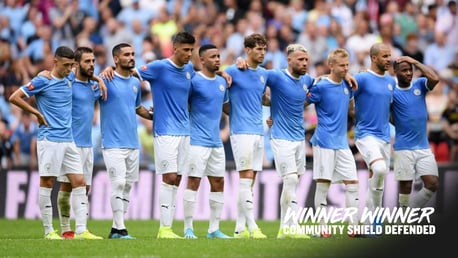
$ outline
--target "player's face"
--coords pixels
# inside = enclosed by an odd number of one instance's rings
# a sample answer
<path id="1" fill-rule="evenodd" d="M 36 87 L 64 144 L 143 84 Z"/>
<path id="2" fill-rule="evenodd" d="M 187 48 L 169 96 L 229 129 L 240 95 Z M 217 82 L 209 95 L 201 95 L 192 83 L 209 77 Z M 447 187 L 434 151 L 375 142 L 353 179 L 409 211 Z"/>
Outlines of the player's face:
<path id="1" fill-rule="evenodd" d="M 220 54 L 218 49 L 209 49 L 207 50 L 206 50 L 202 58 L 203 62 L 202 65 L 211 72 L 215 72 L 219 70 L 220 66 Z"/>
<path id="2" fill-rule="evenodd" d="M 291 67 L 293 77 L 294 76 L 299 76 L 303 75 L 307 73 L 307 70 L 309 58 L 308 53 L 301 51 L 295 51 L 288 56 L 288 66 Z"/>
<path id="3" fill-rule="evenodd" d="M 399 64 L 396 71 L 396 76 L 400 84 L 405 84 L 409 85 L 412 80 L 413 74 L 413 70 L 412 65 L 406 62 L 401 62 L 403 63 L 399 63 Z"/>
<path id="4" fill-rule="evenodd" d="M 193 44 L 176 44 L 174 47 L 174 54 L 176 57 L 179 66 L 180 65 L 181 66 L 188 63 L 190 61 L 193 54 L 194 47 Z"/>
<path id="5" fill-rule="evenodd" d="M 135 67 L 135 53 L 132 47 L 128 46 L 130 47 L 127 47 L 121 48 L 120 54 L 115 59 L 115 63 L 120 66 L 123 70 L 130 70 Z"/>
<path id="6" fill-rule="evenodd" d="M 388 71 L 390 67 L 391 63 L 391 51 L 387 46 L 386 48 L 382 48 L 376 56 L 375 61 L 375 63 L 379 70 L 384 71 Z"/>
<path id="7" fill-rule="evenodd" d="M 83 53 L 80 61 L 78 64 L 78 70 L 81 75 L 85 77 L 90 78 L 93 76 L 94 72 L 95 62 L 95 58 L 93 53 Z"/>
<path id="8" fill-rule="evenodd" d="M 331 73 L 335 75 L 337 78 L 344 79 L 349 69 L 349 58 L 347 57 L 336 57 L 335 60 L 336 61 L 332 64 L 330 64 Z"/>
<path id="9" fill-rule="evenodd" d="M 67 58 L 63 57 L 56 57 L 54 60 L 55 64 L 55 68 L 58 75 L 58 76 L 62 78 L 68 76 L 70 73 L 74 63 L 74 59 Z"/>
<path id="10" fill-rule="evenodd" d="M 256 44 L 257 45 L 253 48 L 246 48 L 247 54 L 249 59 L 254 63 L 259 64 L 263 63 L 267 47 L 266 45 L 262 45 Z"/>

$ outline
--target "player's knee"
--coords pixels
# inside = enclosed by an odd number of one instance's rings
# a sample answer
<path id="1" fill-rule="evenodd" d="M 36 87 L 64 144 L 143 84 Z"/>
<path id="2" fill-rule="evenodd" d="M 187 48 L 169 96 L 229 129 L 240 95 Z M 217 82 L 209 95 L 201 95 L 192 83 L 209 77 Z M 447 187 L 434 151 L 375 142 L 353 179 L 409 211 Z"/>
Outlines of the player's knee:
<path id="1" fill-rule="evenodd" d="M 439 186 L 439 182 L 437 178 L 438 177 L 433 177 L 433 178 L 429 180 L 424 182 L 424 187 L 429 190 L 433 192 L 436 192 L 438 190 Z"/>
<path id="2" fill-rule="evenodd" d="M 290 174 L 288 174 L 284 176 L 283 175 L 283 179 L 284 185 L 289 185 L 287 186 L 293 185 L 297 185 L 299 181 L 298 175 L 294 173 Z"/>
<path id="3" fill-rule="evenodd" d="M 126 182 L 123 189 L 124 193 L 130 193 L 130 191 L 132 187 L 132 182 Z"/>
<path id="4" fill-rule="evenodd" d="M 112 193 L 115 195 L 122 195 L 126 183 L 125 180 L 119 179 L 115 180 L 114 179 L 111 183 L 112 189 Z"/>
<path id="5" fill-rule="evenodd" d="M 385 176 L 388 172 L 388 170 L 385 161 L 381 160 L 377 160 L 379 161 L 376 161 L 371 165 L 371 169 L 374 174 L 374 175 L 379 176 Z"/>

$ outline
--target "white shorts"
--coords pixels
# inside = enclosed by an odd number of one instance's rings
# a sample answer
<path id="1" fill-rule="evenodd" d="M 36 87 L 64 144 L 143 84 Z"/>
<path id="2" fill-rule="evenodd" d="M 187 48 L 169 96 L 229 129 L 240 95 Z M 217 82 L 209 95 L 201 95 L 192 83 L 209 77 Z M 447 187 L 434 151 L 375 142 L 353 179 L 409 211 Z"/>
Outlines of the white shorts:
<path id="1" fill-rule="evenodd" d="M 188 154 L 185 166 L 183 172 L 184 175 L 201 178 L 205 176 L 224 177 L 225 171 L 225 153 L 223 147 L 218 147 L 216 148 L 190 145 Z"/>
<path id="2" fill-rule="evenodd" d="M 395 180 L 402 181 L 410 181 L 419 180 L 421 176 L 427 175 L 431 175 L 438 176 L 438 168 L 436 160 L 434 155 L 430 149 L 423 149 L 419 150 L 400 150 L 394 152 L 394 174 Z"/>
<path id="3" fill-rule="evenodd" d="M 363 138 L 355 141 L 355 145 L 362 156 L 368 168 L 370 168 L 370 164 L 377 159 L 382 159 L 385 161 L 388 172 L 390 169 L 390 165 L 391 157 L 390 159 L 391 149 L 391 143 L 383 141 L 379 139 L 372 136 L 367 136 Z"/>
<path id="4" fill-rule="evenodd" d="M 190 144 L 190 136 L 177 136 L 161 135 L 154 137 L 154 146 L 155 166 L 157 174 L 162 174 L 173 173 L 182 174 L 188 153 L 189 148 Z"/>
<path id="5" fill-rule="evenodd" d="M 86 185 L 91 185 L 93 172 L 93 166 L 94 162 L 93 153 L 93 148 L 91 147 L 77 147 L 78 150 L 80 154 L 82 161 L 83 174 L 86 182 Z M 60 182 L 70 183 L 67 177 L 65 176 L 59 176 L 57 180 Z"/>
<path id="6" fill-rule="evenodd" d="M 299 175 L 303 175 L 305 172 L 306 159 L 305 158 L 305 151 L 306 147 L 305 144 L 305 140 L 301 141 L 292 141 L 281 139 L 271 139 L 270 143 L 274 158 L 276 170 L 280 177 L 293 173 L 297 173 Z"/>
<path id="7" fill-rule="evenodd" d="M 124 180 L 124 179 L 128 182 L 134 182 L 138 181 L 139 173 L 139 149 L 126 149 L 110 148 L 108 149 L 102 149 L 102 153 L 107 172 L 109 177 L 111 181 L 118 179 Z"/>
<path id="8" fill-rule="evenodd" d="M 342 183 L 343 180 L 358 180 L 356 165 L 354 157 L 350 149 L 337 149 L 339 150 L 323 148 L 319 146 L 313 146 L 313 180 L 322 179 L 329 180 L 334 183 Z"/>
<path id="9" fill-rule="evenodd" d="M 83 174 L 83 169 L 81 163 L 81 157 L 79 152 L 74 142 L 55 142 L 47 140 L 41 140 L 37 142 L 37 153 L 39 168 L 39 176 L 51 176 L 55 177 L 64 176 L 67 174 Z"/>
<path id="10" fill-rule="evenodd" d="M 249 170 L 258 171 L 262 171 L 263 166 L 264 150 L 264 135 L 244 134 L 235 134 L 230 136 L 231 146 L 237 171 Z"/>

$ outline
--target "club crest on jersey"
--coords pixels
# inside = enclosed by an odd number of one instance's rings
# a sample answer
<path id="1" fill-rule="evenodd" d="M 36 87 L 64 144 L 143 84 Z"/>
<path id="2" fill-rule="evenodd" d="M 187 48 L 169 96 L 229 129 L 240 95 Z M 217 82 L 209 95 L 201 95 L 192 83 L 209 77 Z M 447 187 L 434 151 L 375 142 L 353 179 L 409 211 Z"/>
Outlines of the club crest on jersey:
<path id="1" fill-rule="evenodd" d="M 30 82 L 26 84 L 28 90 L 31 91 L 34 89 L 34 85 Z"/>
<path id="2" fill-rule="evenodd" d="M 189 72 L 186 72 L 186 77 L 188 80 L 191 79 L 191 76 Z"/>
<path id="3" fill-rule="evenodd" d="M 391 91 L 393 91 L 393 87 L 391 83 L 388 84 L 388 89 Z"/>
<path id="4" fill-rule="evenodd" d="M 262 76 L 260 76 L 260 80 L 262 84 L 263 83 L 264 85 L 265 81 L 265 78 Z"/>
<path id="5" fill-rule="evenodd" d="M 344 88 L 344 94 L 347 95 L 349 94 L 349 92 L 347 88 Z"/>
<path id="6" fill-rule="evenodd" d="M 308 89 L 306 84 L 303 84 L 303 90 L 305 91 L 309 90 Z"/>
<path id="7" fill-rule="evenodd" d="M 220 91 L 224 91 L 225 89 L 224 85 L 220 84 L 219 87 Z"/>
<path id="8" fill-rule="evenodd" d="M 132 88 L 135 93 L 137 93 L 138 90 L 136 85 L 133 85 Z"/>
<path id="9" fill-rule="evenodd" d="M 413 93 L 414 93 L 414 95 L 418 96 L 422 93 L 421 92 L 419 89 L 415 89 Z"/>

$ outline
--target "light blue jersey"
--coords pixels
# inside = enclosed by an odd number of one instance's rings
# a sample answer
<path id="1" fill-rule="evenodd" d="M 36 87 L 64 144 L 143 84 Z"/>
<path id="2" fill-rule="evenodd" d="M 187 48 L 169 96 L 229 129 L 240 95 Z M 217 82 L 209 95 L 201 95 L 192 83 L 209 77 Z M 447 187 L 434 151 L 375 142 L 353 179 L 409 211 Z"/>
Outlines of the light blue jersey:
<path id="1" fill-rule="evenodd" d="M 237 69 L 236 65 L 231 65 L 224 70 L 232 77 L 232 83 L 229 89 L 229 101 L 230 111 L 229 115 L 230 125 L 230 130 L 231 134 L 249 134 L 264 135 L 262 107 L 262 97 L 266 88 L 267 70 L 261 67 L 257 67 L 256 69 L 249 68 L 246 70 Z"/>
<path id="2" fill-rule="evenodd" d="M 35 96 L 38 109 L 45 118 L 48 124 L 48 126 L 41 125 L 38 130 L 37 140 L 46 140 L 57 142 L 72 142 L 73 138 L 71 126 L 72 120 L 72 86 L 75 76 L 72 71 L 68 76 L 62 79 L 55 78 L 53 75 L 52 80 L 42 76 L 34 77 L 29 83 L 21 87 L 22 90 L 27 97 Z"/>
<path id="3" fill-rule="evenodd" d="M 401 88 L 397 86 L 394 91 L 392 107 L 392 111 L 393 123 L 395 127 L 395 140 L 393 146 L 394 150 L 412 150 L 425 149 L 429 148 L 429 144 L 427 134 L 427 124 L 428 116 L 425 98 L 426 94 L 429 90 L 426 85 L 428 79 L 424 78 L 420 78 L 412 82 L 410 88 Z"/>
<path id="4" fill-rule="evenodd" d="M 222 111 L 222 104 L 228 101 L 227 84 L 225 79 L 219 76 L 214 78 L 210 78 L 199 72 L 193 78 L 191 83 L 190 108 L 190 116 L 191 130 L 190 143 L 193 145 L 208 147 L 221 147 L 223 146 L 220 134 L 220 122 Z"/>
<path id="5" fill-rule="evenodd" d="M 191 79 L 195 72 L 191 62 L 181 67 L 176 66 L 170 59 L 163 59 L 151 62 L 137 70 L 142 80 L 148 81 L 151 86 L 154 106 L 153 129 L 154 135 L 165 135 L 186 136 L 190 135 L 190 127 L 188 106 L 188 102 L 191 86 Z"/>
<path id="6" fill-rule="evenodd" d="M 100 97 L 100 91 L 97 83 L 90 80 L 86 82 L 75 79 L 73 86 L 72 101 L 72 130 L 75 143 L 77 147 L 92 147 L 92 126 L 94 115 L 94 107 L 95 103 Z"/>
<path id="7" fill-rule="evenodd" d="M 354 91 L 355 109 L 355 139 L 360 139 L 369 135 L 390 143 L 390 126 L 389 122 L 390 114 L 390 105 L 392 101 L 393 89 L 396 83 L 395 83 L 394 79 L 387 74 L 381 76 L 369 70 L 369 71 L 359 73 L 354 76 L 358 84 L 358 90 Z"/>
<path id="8" fill-rule="evenodd" d="M 316 112 L 317 114 L 318 122 L 311 140 L 312 146 L 319 146 L 323 148 L 336 150 L 349 148 L 347 133 L 348 115 L 349 102 L 353 96 L 352 90 L 344 80 L 339 83 L 332 81 L 327 77 L 320 80 L 319 82 L 312 86 L 307 95 L 307 102 L 314 103 Z"/>
<path id="9" fill-rule="evenodd" d="M 267 84 L 270 88 L 271 96 L 271 117 L 274 122 L 271 128 L 271 138 L 288 140 L 293 141 L 301 141 L 305 139 L 305 133 L 303 113 L 307 89 L 312 85 L 313 80 L 309 75 L 305 75 L 295 78 L 285 69 L 281 70 L 269 70 L 268 75 Z"/>
<path id="10" fill-rule="evenodd" d="M 106 101 L 99 99 L 101 119 L 101 126 L 102 148 L 114 148 L 135 149 L 139 149 L 139 142 L 137 130 L 137 123 L 136 110 L 141 104 L 141 92 L 140 81 L 134 77 L 124 77 L 116 73 L 112 81 L 104 80 L 107 87 L 107 99 Z"/>

